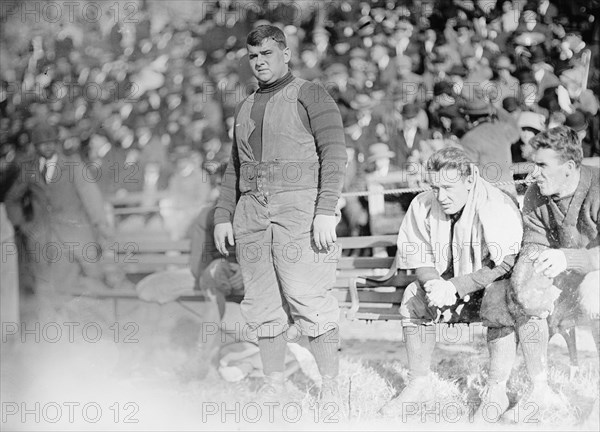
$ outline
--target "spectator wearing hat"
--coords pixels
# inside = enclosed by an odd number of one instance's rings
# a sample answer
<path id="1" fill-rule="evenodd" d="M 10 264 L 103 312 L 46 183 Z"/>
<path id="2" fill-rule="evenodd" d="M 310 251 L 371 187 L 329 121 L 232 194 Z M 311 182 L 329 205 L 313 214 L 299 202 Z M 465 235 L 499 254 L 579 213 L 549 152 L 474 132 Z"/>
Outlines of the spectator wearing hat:
<path id="1" fill-rule="evenodd" d="M 371 234 L 395 234 L 397 233 L 406 210 L 412 197 L 408 198 L 408 202 L 403 202 L 403 196 L 377 194 L 373 194 L 368 196 L 368 205 L 370 218 L 369 223 Z M 384 186 L 381 181 L 392 174 L 401 172 L 401 167 L 394 164 L 396 155 L 387 144 L 379 142 L 371 145 L 369 148 L 369 155 L 366 161 L 365 179 L 366 187 L 369 191 L 379 190 L 383 190 Z M 385 182 L 387 188 L 398 188 L 406 185 L 401 182 Z"/>
<path id="2" fill-rule="evenodd" d="M 553 67 L 547 63 L 547 56 L 542 46 L 536 46 L 532 48 L 530 61 L 532 73 L 537 83 L 538 89 L 537 93 L 538 95 L 537 100 L 539 100 L 544 93 L 546 89 L 556 87 L 561 84 L 557 76 L 553 72 Z"/>
<path id="3" fill-rule="evenodd" d="M 511 151 L 511 145 L 519 139 L 519 130 L 512 116 L 501 108 L 495 109 L 487 102 L 481 99 L 473 99 L 468 101 L 463 109 L 465 118 L 470 125 L 470 130 L 461 138 L 460 142 L 471 161 L 478 165 L 483 178 L 491 182 L 505 182 L 498 187 L 516 196 L 516 190 L 514 184 L 506 184 L 513 180 L 511 169 L 512 160 Z"/>
<path id="4" fill-rule="evenodd" d="M 413 152 L 420 150 L 421 141 L 431 138 L 431 133 L 427 130 L 423 129 L 419 124 L 419 116 L 424 115 L 416 104 L 409 103 L 404 105 L 401 112 L 402 118 L 402 124 L 401 128 L 397 129 L 390 134 L 390 146 L 395 155 L 394 162 L 398 167 L 403 167 Z"/>
<path id="5" fill-rule="evenodd" d="M 548 0 L 539 0 L 538 5 L 537 11 L 541 21 L 542 22 L 547 25 L 553 24 L 553 20 L 558 16 L 558 11 L 557 7 Z"/>
<path id="6" fill-rule="evenodd" d="M 425 92 L 423 77 L 412 72 L 413 64 L 413 60 L 408 55 L 401 55 L 393 59 L 387 67 L 381 72 L 380 79 L 382 84 L 388 87 L 390 93 L 394 94 L 394 100 L 403 104 L 417 101 L 421 101 L 425 99 Z"/>
<path id="7" fill-rule="evenodd" d="M 455 64 L 448 70 L 447 75 L 449 79 L 453 84 L 454 92 L 458 95 L 465 97 L 472 97 L 472 95 L 466 94 L 468 95 L 463 94 L 463 90 L 470 91 L 470 88 L 464 88 L 465 79 L 468 74 L 468 70 L 461 64 Z"/>
<path id="8" fill-rule="evenodd" d="M 461 58 L 466 58 L 475 54 L 475 50 L 473 46 L 472 39 L 474 35 L 473 25 L 471 21 L 465 20 L 459 20 L 455 27 L 455 33 L 450 36 L 449 41 L 455 48 L 460 55 Z"/>
<path id="9" fill-rule="evenodd" d="M 592 156 L 596 156 L 600 154 L 599 144 L 600 138 L 600 117 L 598 113 L 600 110 L 600 101 L 596 93 L 589 88 L 583 88 L 584 70 L 580 67 L 576 67 L 562 72 L 560 76 L 561 85 L 556 90 L 558 102 L 562 109 L 567 115 L 579 111 L 584 114 L 588 123 L 588 134 L 584 143 L 584 157 Z M 586 144 L 586 140 L 591 146 Z"/>
<path id="10" fill-rule="evenodd" d="M 549 87 L 551 88 L 546 88 L 544 92 L 538 102 L 537 105 L 541 108 L 545 109 L 549 113 L 559 112 L 562 111 L 560 105 L 558 97 L 557 87 Z"/>
<path id="11" fill-rule="evenodd" d="M 434 84 L 433 90 L 434 100 L 439 106 L 444 107 L 454 105 L 456 102 L 457 96 L 454 90 L 453 84 L 448 81 L 441 81 Z"/>
<path id="12" fill-rule="evenodd" d="M 517 45 L 516 50 L 517 53 L 522 53 L 524 50 L 517 48 L 520 47 L 543 44 L 546 49 L 550 48 L 553 39 L 553 35 L 548 25 L 545 24 L 541 21 L 537 11 L 537 6 L 532 2 L 528 2 L 523 8 L 520 18 L 519 24 L 513 34 L 513 39 Z"/>
<path id="13" fill-rule="evenodd" d="M 486 94 L 488 99 L 492 102 L 495 107 L 501 107 L 504 100 L 509 97 L 515 98 L 518 97 L 519 91 L 519 81 L 511 74 L 515 71 L 515 67 L 507 55 L 500 55 L 494 62 L 493 73 L 492 77 L 489 81 L 482 84 L 482 87 Z"/>
<path id="14" fill-rule="evenodd" d="M 538 102 L 540 99 L 538 89 L 538 83 L 530 69 L 524 69 L 517 73 L 517 77 L 519 81 L 519 103 L 523 111 L 530 111 L 540 113 L 548 117 L 548 110 L 540 106 Z"/>
<path id="15" fill-rule="evenodd" d="M 379 70 L 377 65 L 369 61 L 367 50 L 357 47 L 351 50 L 349 54 L 349 64 L 350 76 L 349 80 L 351 81 L 358 91 L 363 91 L 367 88 L 372 88 L 378 81 Z"/>
<path id="16" fill-rule="evenodd" d="M 325 70 L 325 81 L 323 84 L 338 106 L 340 110 L 343 119 L 347 120 L 348 116 L 353 115 L 353 111 L 351 105 L 351 101 L 353 100 L 357 93 L 356 89 L 351 85 L 349 85 L 349 75 L 347 66 L 341 63 L 336 62 L 328 66 Z"/>
<path id="17" fill-rule="evenodd" d="M 526 111 L 520 114 L 517 123 L 520 129 L 520 139 L 512 147 L 513 162 L 522 162 L 529 161 L 533 148 L 529 145 L 529 141 L 537 134 L 546 130 L 546 119 L 542 114 Z"/>
<path id="18" fill-rule="evenodd" d="M 54 308 L 60 308 L 69 297 L 60 296 L 105 285 L 114 286 L 126 284 L 124 276 L 114 268 L 107 271 L 99 262 L 102 246 L 114 236 L 108 220 L 102 196 L 91 171 L 76 154 L 65 156 L 60 149 L 60 140 L 56 128 L 45 123 L 40 123 L 32 130 L 32 142 L 35 147 L 35 156 L 21 165 L 21 174 L 6 195 L 6 208 L 9 219 L 26 240 L 27 252 L 25 256 L 34 273 L 36 296 L 42 312 L 53 313 Z M 31 207 L 30 215 L 25 210 L 28 201 Z"/>
<path id="19" fill-rule="evenodd" d="M 388 145 L 384 143 L 375 143 L 370 145 L 368 151 L 368 156 L 366 160 L 367 166 L 366 171 L 370 174 L 380 177 L 385 177 L 391 173 L 400 171 L 400 167 L 392 163 L 392 162 L 396 155 L 393 151 L 391 151 Z"/>
<path id="20" fill-rule="evenodd" d="M 493 72 L 490 66 L 490 62 L 487 57 L 477 56 L 471 56 L 467 57 L 463 60 L 464 64 L 468 71 L 467 76 L 464 82 L 475 83 L 479 85 L 489 80 L 493 77 Z"/>
<path id="21" fill-rule="evenodd" d="M 590 125 L 586 117 L 585 113 L 577 109 L 575 112 L 567 116 L 565 121 L 565 125 L 576 131 L 582 145 L 584 157 L 596 156 L 600 154 L 598 150 L 599 145 L 597 141 L 594 144 L 589 138 L 588 130 Z"/>
<path id="22" fill-rule="evenodd" d="M 388 65 L 382 70 L 380 72 L 380 80 L 384 85 L 388 86 L 395 82 L 401 76 L 408 76 L 412 71 L 412 61 L 409 56 L 401 55 L 392 58 Z"/>
<path id="23" fill-rule="evenodd" d="M 503 19 L 504 15 L 498 9 L 497 15 L 492 17 L 487 23 L 487 26 L 485 30 L 484 51 L 484 55 L 491 59 L 498 55 L 499 53 L 507 51 L 507 42 L 513 32 L 507 32 L 503 27 Z M 514 20 L 518 22 L 518 19 Z"/>
<path id="24" fill-rule="evenodd" d="M 314 45 L 310 45 L 303 48 L 300 55 L 300 63 L 297 69 L 298 76 L 309 81 L 318 79 L 322 76 L 323 72 L 320 67 L 318 59 L 318 54 Z"/>
<path id="25" fill-rule="evenodd" d="M 502 108 L 510 114 L 511 114 L 516 121 L 519 117 L 522 111 L 521 111 L 517 97 L 510 96 L 505 98 L 504 98 L 502 102 Z"/>
<path id="26" fill-rule="evenodd" d="M 454 142 L 459 143 L 461 138 L 464 136 L 467 131 L 467 127 L 468 127 L 467 123 L 465 119 L 461 117 L 453 117 L 451 120 L 450 130 L 451 134 L 449 138 Z"/>
<path id="27" fill-rule="evenodd" d="M 434 136 L 436 132 L 440 132 L 443 138 L 450 138 L 454 133 L 452 125 L 456 124 L 456 120 L 459 119 L 463 120 L 458 107 L 455 105 L 441 108 L 437 111 L 437 117 L 439 121 L 439 126 L 434 129 Z"/>
<path id="28" fill-rule="evenodd" d="M 572 112 L 575 104 L 579 101 L 582 105 L 581 107 L 584 111 L 593 112 L 598 111 L 598 99 L 593 96 L 593 92 L 589 89 L 584 89 L 586 82 L 584 84 L 585 68 L 581 65 L 561 71 L 559 79 L 561 84 L 556 92 L 558 96 L 561 108 L 568 114 Z"/>
<path id="29" fill-rule="evenodd" d="M 576 131 L 579 138 L 581 142 L 586 138 L 587 132 L 588 123 L 586 118 L 583 112 L 579 111 L 575 111 L 575 112 L 567 116 L 565 121 L 565 125 Z"/>
<path id="30" fill-rule="evenodd" d="M 446 113 L 448 117 L 460 116 L 458 109 L 458 105 L 462 102 L 462 98 L 455 94 L 452 83 L 445 81 L 439 81 L 434 84 L 433 89 L 433 99 L 428 104 L 427 109 L 427 113 L 429 120 L 430 127 L 436 130 L 442 131 L 446 128 L 441 119 L 441 114 L 443 110 Z"/>

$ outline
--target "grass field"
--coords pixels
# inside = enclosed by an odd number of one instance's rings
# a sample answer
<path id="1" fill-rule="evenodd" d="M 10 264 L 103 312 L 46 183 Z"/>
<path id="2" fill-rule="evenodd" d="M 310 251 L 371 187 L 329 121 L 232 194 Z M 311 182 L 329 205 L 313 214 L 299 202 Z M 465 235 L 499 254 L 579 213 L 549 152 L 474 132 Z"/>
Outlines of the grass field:
<path id="1" fill-rule="evenodd" d="M 371 430 L 598 430 L 598 424 L 588 418 L 598 394 L 598 358 L 588 329 L 582 327 L 578 334 L 580 369 L 570 378 L 566 344 L 557 336 L 550 342 L 550 385 L 564 399 L 564 407 L 550 412 L 520 412 L 520 424 L 499 423 L 482 425 L 474 422 L 470 415 L 479 402 L 479 392 L 485 383 L 487 359 L 484 331 L 481 326 L 461 327 L 445 330 L 434 356 L 434 388 L 437 399 L 424 410 L 415 405 L 396 419 L 383 419 L 377 413 L 380 407 L 403 388 L 407 377 L 406 356 L 398 322 L 342 322 L 340 389 L 345 402 L 343 419 L 330 407 L 318 407 L 314 401 L 319 387 L 310 364 L 290 376 L 289 385 L 294 398 L 271 407 L 255 402 L 254 392 L 260 383 L 259 378 L 248 378 L 232 384 L 222 380 L 214 365 L 198 360 L 196 348 L 200 332 L 200 316 L 210 316 L 204 305 L 190 303 L 193 313 L 175 304 L 162 306 L 133 302 L 121 305 L 117 323 L 95 325 L 110 316 L 108 304 L 75 305 L 80 317 L 58 317 L 50 322 L 28 321 L 25 334 L 11 334 L 10 328 L 3 328 L 1 379 L 2 430 Z M 521 363 L 517 363 L 509 383 L 509 397 L 514 403 L 527 387 L 527 379 Z M 240 319 L 235 305 L 229 305 L 225 321 L 229 323 Z M 68 336 L 67 328 L 75 329 Z"/>

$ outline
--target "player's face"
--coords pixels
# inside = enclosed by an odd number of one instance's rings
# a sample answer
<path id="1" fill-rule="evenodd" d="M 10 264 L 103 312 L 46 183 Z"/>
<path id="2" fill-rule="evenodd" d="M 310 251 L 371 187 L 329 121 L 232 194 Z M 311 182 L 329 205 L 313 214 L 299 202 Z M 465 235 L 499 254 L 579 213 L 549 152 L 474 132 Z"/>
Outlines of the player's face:
<path id="1" fill-rule="evenodd" d="M 288 71 L 288 66 L 291 56 L 289 48 L 281 49 L 276 41 L 271 38 L 263 40 L 259 46 L 247 46 L 250 64 L 253 74 L 261 84 L 270 84 L 276 81 L 286 75 Z"/>
<path id="2" fill-rule="evenodd" d="M 531 155 L 531 161 L 536 165 L 531 176 L 538 186 L 541 194 L 545 196 L 557 195 L 565 185 L 570 171 L 574 168 L 575 162 L 571 161 L 564 162 L 555 150 L 546 148 L 537 148 Z"/>
<path id="3" fill-rule="evenodd" d="M 445 214 L 451 215 L 459 212 L 464 207 L 468 200 L 469 192 L 472 188 L 473 180 L 471 176 L 462 176 L 460 172 L 456 169 L 449 169 L 445 168 L 437 172 L 429 172 L 429 182 L 436 198 Z"/>

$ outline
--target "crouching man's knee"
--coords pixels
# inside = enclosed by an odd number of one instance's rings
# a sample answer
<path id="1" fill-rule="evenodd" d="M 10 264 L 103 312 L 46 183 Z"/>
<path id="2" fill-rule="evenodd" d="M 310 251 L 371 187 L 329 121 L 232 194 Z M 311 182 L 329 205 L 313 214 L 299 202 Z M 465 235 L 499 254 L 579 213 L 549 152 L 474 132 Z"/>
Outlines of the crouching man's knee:
<path id="1" fill-rule="evenodd" d="M 579 286 L 579 300 L 582 311 L 589 317 L 593 319 L 597 319 L 600 318 L 600 271 L 594 271 L 587 274 Z"/>
<path id="2" fill-rule="evenodd" d="M 212 293 L 218 293 L 224 296 L 230 295 L 232 293 L 233 289 L 231 281 L 231 277 L 233 273 L 230 263 L 224 259 L 215 259 L 205 269 L 200 276 L 198 284 L 201 290 L 206 290 Z"/>

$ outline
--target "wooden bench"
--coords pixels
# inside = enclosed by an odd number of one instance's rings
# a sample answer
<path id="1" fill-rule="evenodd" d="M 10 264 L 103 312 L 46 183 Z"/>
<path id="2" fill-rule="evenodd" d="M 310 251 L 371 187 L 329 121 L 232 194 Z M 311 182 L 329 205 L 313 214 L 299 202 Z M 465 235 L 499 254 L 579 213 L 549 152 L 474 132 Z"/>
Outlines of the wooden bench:
<path id="1" fill-rule="evenodd" d="M 417 278 L 411 271 L 397 270 L 395 258 L 374 256 L 341 256 L 337 262 L 336 279 L 331 291 L 337 299 L 347 319 L 371 321 L 384 320 L 400 320 L 399 309 L 405 288 Z M 136 282 L 151 274 L 164 270 L 189 268 L 190 240 L 171 241 L 165 238 L 154 238 L 149 232 L 136 236 L 120 236 L 120 242 L 113 248 L 116 253 L 113 261 L 124 269 L 129 279 Z M 396 245 L 397 235 L 378 235 L 380 236 L 342 237 L 337 240 L 343 251 L 356 251 L 375 248 L 382 249 Z M 135 290 L 116 290 L 107 289 L 88 291 L 80 295 L 102 299 L 111 299 L 113 303 L 115 319 L 118 320 L 118 301 L 128 299 L 140 300 Z M 571 377 L 578 370 L 578 362 L 575 327 L 551 329 L 550 338 L 558 333 L 565 339 L 569 353 Z M 190 295 L 182 295 L 175 300 L 184 306 L 183 302 L 208 300 L 202 292 L 198 291 Z M 240 294 L 227 297 L 228 302 L 240 303 L 243 298 Z"/>
<path id="2" fill-rule="evenodd" d="M 366 256 L 341 256 L 337 261 L 336 280 L 332 290 L 349 319 L 380 320 L 399 320 L 398 310 L 405 287 L 416 279 L 408 272 L 395 270 L 394 257 Z M 166 239 L 157 239 L 147 232 L 143 234 L 118 236 L 119 241 L 113 245 L 114 257 L 108 258 L 111 265 L 117 265 L 123 269 L 131 281 L 137 283 L 146 276 L 164 270 L 184 268 L 189 267 L 190 253 L 190 240 L 173 241 Z M 383 235 L 379 236 L 349 237 L 338 238 L 338 245 L 346 252 L 375 248 L 382 249 L 396 245 L 396 235 Z M 116 314 L 118 299 L 138 299 L 137 293 L 133 290 L 121 290 L 107 289 L 87 291 L 81 295 L 98 298 L 109 298 L 113 300 Z M 179 297 L 177 301 L 206 301 L 202 291 L 192 294 Z M 239 295 L 227 297 L 228 301 L 239 302 L 243 299 Z"/>

